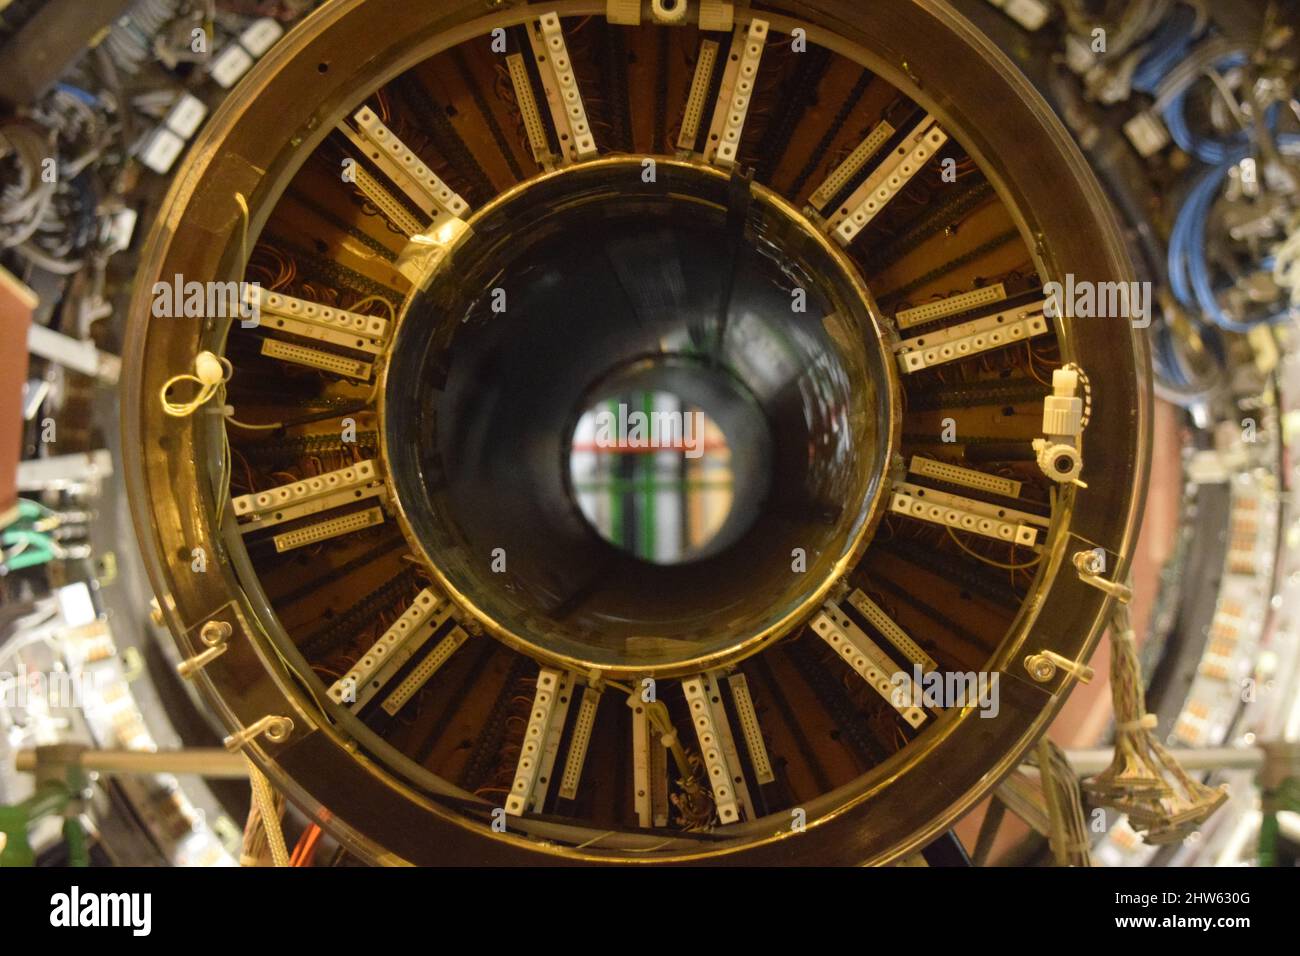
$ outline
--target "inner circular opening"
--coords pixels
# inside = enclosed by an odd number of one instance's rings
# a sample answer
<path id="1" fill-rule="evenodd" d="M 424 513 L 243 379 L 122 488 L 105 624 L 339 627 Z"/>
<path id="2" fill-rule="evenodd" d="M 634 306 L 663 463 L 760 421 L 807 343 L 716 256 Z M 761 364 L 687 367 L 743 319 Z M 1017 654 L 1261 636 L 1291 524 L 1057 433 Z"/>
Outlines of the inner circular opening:
<path id="1" fill-rule="evenodd" d="M 496 635 L 571 662 L 643 672 L 730 652 L 791 626 L 831 584 L 862 537 L 889 457 L 892 389 L 878 333 L 859 289 L 824 241 L 757 187 L 737 212 L 735 183 L 716 173 L 659 158 L 655 181 L 646 182 L 640 158 L 580 166 L 536 181 L 479 215 L 409 304 L 396 335 L 385 383 L 383 428 L 391 482 L 415 540 L 453 596 Z M 641 538 L 607 534 L 583 507 L 573 448 L 584 415 L 612 399 L 644 404 L 644 395 L 668 395 L 713 419 L 730 455 L 731 504 L 714 532 L 660 551 Z M 644 505 L 634 505 L 623 517 L 645 522 Z"/>
<path id="2" fill-rule="evenodd" d="M 763 509 L 770 482 L 771 438 L 760 406 L 725 372 L 680 359 L 637 362 L 601 383 L 575 424 L 569 458 L 570 489 L 582 515 L 602 539 L 630 556 L 655 565 L 674 565 L 703 560 L 726 551 L 747 534 Z"/>

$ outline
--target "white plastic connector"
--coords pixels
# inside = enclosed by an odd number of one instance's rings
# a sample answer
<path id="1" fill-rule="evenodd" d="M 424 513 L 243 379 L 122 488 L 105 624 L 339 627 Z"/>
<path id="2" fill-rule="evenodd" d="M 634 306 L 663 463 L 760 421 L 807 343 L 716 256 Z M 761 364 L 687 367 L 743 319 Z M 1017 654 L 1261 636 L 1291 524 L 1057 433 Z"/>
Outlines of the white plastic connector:
<path id="1" fill-rule="evenodd" d="M 373 355 L 381 354 L 383 350 L 380 343 L 389 325 L 385 319 L 353 312 L 299 299 L 249 284 L 245 291 L 245 299 L 255 307 L 259 316 L 258 327 L 264 330 L 277 330 L 293 335 Z"/>
<path id="2" fill-rule="evenodd" d="M 1035 304 L 1014 308 L 901 341 L 896 349 L 901 368 L 907 374 L 1019 343 L 1050 331 L 1044 312 L 1044 301 Z"/>
<path id="3" fill-rule="evenodd" d="M 606 19 L 610 25 L 638 26 L 641 22 L 641 0 L 606 0 Z"/>
<path id="4" fill-rule="evenodd" d="M 905 482 L 896 482 L 891 490 L 890 511 L 917 519 L 1024 546 L 1032 546 L 1037 543 L 1037 526 L 1046 527 L 1050 522 L 1043 517 L 973 499 L 947 493 Z"/>
<path id="5" fill-rule="evenodd" d="M 928 719 L 925 711 L 911 703 L 913 699 L 911 677 L 894 663 L 882 649 L 877 645 L 833 603 L 829 603 L 811 621 L 812 630 L 838 653 L 844 661 L 896 710 L 911 727 L 918 728 Z"/>
<path id="6" fill-rule="evenodd" d="M 698 7 L 698 27 L 701 31 L 712 32 L 730 32 L 734 27 L 734 3 L 723 0 L 699 0 Z"/>
<path id="7" fill-rule="evenodd" d="M 372 372 L 371 363 L 339 355 L 310 347 L 275 339 L 268 338 L 263 340 L 261 350 L 262 355 L 358 381 L 369 382 Z"/>
<path id="8" fill-rule="evenodd" d="M 389 627 L 353 667 L 329 688 L 328 694 L 336 703 L 350 703 L 358 707 L 367 701 L 379 688 L 372 683 L 381 670 L 392 660 L 407 660 L 450 614 L 450 603 L 428 588 L 422 590 L 394 624 Z"/>
<path id="9" fill-rule="evenodd" d="M 996 283 L 991 285 L 926 303 L 922 305 L 898 311 L 895 316 L 895 322 L 899 329 L 905 329 L 954 315 L 960 314 L 985 305 L 989 305 L 1005 300 L 1006 296 L 1004 283 Z"/>
<path id="10" fill-rule="evenodd" d="M 735 673 L 727 678 L 730 687 L 738 719 L 756 781 L 761 785 L 774 782 L 775 778 L 771 763 L 746 678 L 742 673 Z"/>
<path id="11" fill-rule="evenodd" d="M 855 589 L 848 597 L 848 602 L 865 617 L 867 621 L 907 659 L 921 668 L 922 673 L 928 673 L 936 670 L 937 665 L 933 658 L 929 655 L 861 589 Z"/>
<path id="12" fill-rule="evenodd" d="M 273 541 L 277 552 L 281 553 L 378 525 L 384 523 L 384 510 L 378 506 L 321 521 L 306 527 L 275 535 Z"/>
<path id="13" fill-rule="evenodd" d="M 715 165 L 727 168 L 734 166 L 738 155 L 742 133 L 755 88 L 758 71 L 769 28 L 768 21 L 755 18 L 751 20 L 747 30 L 738 27 L 734 33 L 727 64 L 723 77 L 705 151 L 705 159 Z"/>
<path id="14" fill-rule="evenodd" d="M 422 232 L 425 227 L 417 217 L 375 177 L 364 166 L 356 165 L 352 172 L 355 184 L 365 197 L 378 209 L 380 213 L 407 236 L 410 237 Z"/>
<path id="15" fill-rule="evenodd" d="M 249 518 L 263 516 L 280 509 L 309 500 L 365 486 L 382 480 L 375 460 L 367 459 L 351 466 L 261 491 L 238 496 L 232 499 L 232 508 L 237 518 Z"/>
<path id="16" fill-rule="evenodd" d="M 1070 364 L 1053 372 L 1053 393 L 1044 399 L 1042 430 L 1045 437 L 1032 441 L 1039 467 L 1047 477 L 1059 483 L 1077 482 L 1083 466 L 1079 443 L 1085 426 L 1085 400 L 1079 394 L 1081 382 L 1086 386 L 1086 377 L 1077 366 Z"/>
<path id="17" fill-rule="evenodd" d="M 652 19 L 657 25 L 666 26 L 678 26 L 683 24 L 687 21 L 688 7 L 687 0 L 650 0 L 650 11 Z"/>
<path id="18" fill-rule="evenodd" d="M 847 186 L 852 179 L 859 174 L 867 162 L 895 132 L 895 128 L 886 121 L 882 120 L 874 127 L 857 147 L 838 165 L 812 194 L 809 199 L 810 205 L 819 212 L 823 211 L 826 205 Z"/>
<path id="19" fill-rule="evenodd" d="M 706 39 L 701 42 L 677 142 L 678 149 L 684 153 L 689 153 L 694 150 L 719 49 L 719 43 Z"/>
<path id="20" fill-rule="evenodd" d="M 435 174 L 382 122 L 377 114 L 368 107 L 363 107 L 352 117 L 357 125 L 356 131 L 345 123 L 338 128 L 373 162 L 420 208 L 432 218 L 441 212 L 462 219 L 469 211 L 469 204 Z"/>
<path id="21" fill-rule="evenodd" d="M 517 53 L 506 56 L 506 64 L 523 121 L 525 130 L 534 159 L 539 165 L 548 168 L 553 164 L 555 157 L 551 154 L 543 120 L 533 91 L 527 68 L 522 55 Z"/>
<path id="22" fill-rule="evenodd" d="M 561 146 L 562 163 L 593 158 L 598 152 L 567 48 L 558 14 L 551 12 L 539 17 L 536 30 L 530 30 L 529 35 Z"/>
<path id="23" fill-rule="evenodd" d="M 432 677 L 468 639 L 468 633 L 462 628 L 458 626 L 452 629 L 406 676 L 381 704 L 382 709 L 391 716 L 396 715 L 402 708 Z"/>
<path id="24" fill-rule="evenodd" d="M 510 793 L 506 801 L 505 810 L 508 815 L 519 816 L 531 807 L 542 803 L 549 778 L 548 766 L 553 764 L 568 707 L 570 678 L 566 673 L 550 668 L 542 668 L 539 673 L 531 714 L 527 726 Z"/>
<path id="25" fill-rule="evenodd" d="M 571 735 L 564 768 L 558 793 L 560 797 L 571 800 L 576 798 L 577 792 L 589 745 L 601 696 L 600 691 L 588 686 L 584 691 Z"/>
<path id="26" fill-rule="evenodd" d="M 1022 488 L 1021 482 L 952 464 L 914 455 L 911 460 L 908 469 L 911 474 L 929 478 L 1010 498 L 1019 498 Z"/>
<path id="27" fill-rule="evenodd" d="M 928 126 L 924 120 L 919 128 L 925 130 L 918 137 L 914 137 L 910 146 L 906 142 L 897 149 L 867 181 L 867 193 L 858 201 L 858 190 L 846 205 L 850 212 L 835 223 L 834 234 L 841 245 L 849 245 L 861 232 L 926 164 L 948 140 L 948 134 L 935 123 Z"/>

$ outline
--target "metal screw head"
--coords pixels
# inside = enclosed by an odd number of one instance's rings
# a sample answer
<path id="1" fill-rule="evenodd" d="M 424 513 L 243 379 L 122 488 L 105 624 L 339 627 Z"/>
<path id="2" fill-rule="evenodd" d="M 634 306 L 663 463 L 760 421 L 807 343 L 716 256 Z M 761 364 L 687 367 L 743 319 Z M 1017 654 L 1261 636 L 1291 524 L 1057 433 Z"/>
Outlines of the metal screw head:
<path id="1" fill-rule="evenodd" d="M 1040 654 L 1035 654 L 1027 657 L 1024 662 L 1026 669 L 1034 680 L 1038 682 L 1045 682 L 1051 679 L 1056 673 L 1056 665 L 1048 658 Z"/>
<path id="2" fill-rule="evenodd" d="M 226 642 L 233 632 L 231 625 L 223 621 L 207 621 L 200 630 L 200 639 L 210 647 Z"/>

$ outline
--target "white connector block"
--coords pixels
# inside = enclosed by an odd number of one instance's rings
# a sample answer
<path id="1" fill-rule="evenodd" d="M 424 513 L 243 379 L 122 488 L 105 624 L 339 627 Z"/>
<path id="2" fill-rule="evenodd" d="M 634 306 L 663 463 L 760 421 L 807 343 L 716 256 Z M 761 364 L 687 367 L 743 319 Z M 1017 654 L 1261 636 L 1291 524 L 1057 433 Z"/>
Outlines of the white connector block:
<path id="1" fill-rule="evenodd" d="M 1022 488 L 1022 483 L 1015 480 L 960 466 L 935 460 L 918 455 L 913 455 L 908 469 L 911 474 L 990 493 L 1010 498 L 1019 498 Z"/>
<path id="2" fill-rule="evenodd" d="M 327 519 L 312 525 L 275 535 L 273 541 L 276 551 L 281 553 L 341 536 L 384 523 L 384 511 L 379 506 Z"/>
<path id="3" fill-rule="evenodd" d="M 350 466 L 262 491 L 238 496 L 232 499 L 233 511 L 237 518 L 265 516 L 272 512 L 313 499 L 365 486 L 382 480 L 375 460 L 368 459 Z"/>
<path id="4" fill-rule="evenodd" d="M 705 158 L 714 165 L 729 168 L 735 165 L 745 122 L 755 89 L 758 71 L 769 28 L 768 21 L 754 18 L 744 33 L 738 28 L 733 37 L 731 52 L 738 57 L 734 60 L 728 57 L 728 65 L 724 74 L 705 152 Z"/>
<path id="5" fill-rule="evenodd" d="M 911 727 L 919 728 L 927 718 L 924 710 L 910 703 L 913 698 L 910 676 L 898 668 L 885 652 L 833 604 L 829 604 L 811 620 L 811 627 L 856 673 L 896 710 Z"/>
<path id="6" fill-rule="evenodd" d="M 916 519 L 1024 546 L 1033 546 L 1037 541 L 1037 529 L 1032 525 L 1045 519 L 967 498 L 901 482 L 895 484 L 891 492 L 889 511 Z"/>
<path id="7" fill-rule="evenodd" d="M 1038 465 L 1046 476 L 1059 483 L 1076 481 L 1082 469 L 1080 446 L 1083 430 L 1084 401 L 1079 395 L 1081 372 L 1073 366 L 1067 366 L 1053 371 L 1053 393 L 1044 398 L 1042 430 L 1045 437 L 1031 441 Z"/>
<path id="8" fill-rule="evenodd" d="M 368 362 L 338 355 L 327 351 L 276 339 L 267 338 L 262 341 L 261 355 L 362 382 L 369 382 L 372 372 L 372 365 Z"/>
<path id="9" fill-rule="evenodd" d="M 406 646 L 412 641 L 419 639 L 426 640 L 450 613 L 450 603 L 428 588 L 422 590 L 394 624 L 389 627 L 353 667 L 329 688 L 328 695 L 337 703 L 362 704 L 365 691 L 371 696 L 379 687 L 366 686 L 390 660 L 398 659 L 403 649 L 407 649 L 406 660 L 414 650 Z"/>
<path id="10" fill-rule="evenodd" d="M 434 173 L 384 124 L 373 110 L 364 106 L 353 116 L 358 128 L 355 132 L 344 123 L 340 128 L 392 181 L 431 217 L 443 212 L 462 219 L 469 211 L 468 203 L 450 188 Z"/>
<path id="11" fill-rule="evenodd" d="M 564 161 L 594 158 L 598 153 L 567 48 L 558 14 L 551 12 L 540 17 L 537 24 L 540 37 L 533 32 L 529 33 L 561 144 L 561 151 L 565 153 Z"/>
<path id="12" fill-rule="evenodd" d="M 898 359 L 903 372 L 912 373 L 1019 343 L 1049 332 L 1049 326 L 1044 314 L 1044 303 L 1033 304 L 982 317 L 924 335 L 903 340 L 897 347 Z"/>
<path id="13" fill-rule="evenodd" d="M 827 178 L 810 196 L 809 202 L 818 212 L 822 212 L 827 204 L 840 193 L 855 176 L 859 174 L 867 162 L 895 132 L 895 128 L 886 121 L 882 120 L 874 127 L 857 147 L 831 172 Z"/>
<path id="14" fill-rule="evenodd" d="M 929 655 L 861 589 L 855 589 L 848 597 L 848 602 L 865 617 L 867 621 L 907 659 L 921 668 L 922 673 L 928 673 L 936 670 L 937 665 L 934 659 Z"/>
<path id="15" fill-rule="evenodd" d="M 960 314 L 985 305 L 990 305 L 1005 300 L 1006 295 L 1004 283 L 996 283 L 991 285 L 926 303 L 922 305 L 902 310 L 896 313 L 895 322 L 899 329 L 906 329 L 953 315 Z"/>
<path id="16" fill-rule="evenodd" d="M 544 796 L 539 797 L 540 781 L 548 762 L 552 763 L 567 712 L 569 692 L 569 677 L 563 671 L 543 667 L 539 673 L 530 718 L 527 725 L 510 793 L 506 801 L 505 810 L 508 815 L 520 816 L 536 803 L 540 803 Z"/>
<path id="17" fill-rule="evenodd" d="M 588 686 L 584 691 L 571 735 L 567 754 L 558 794 L 562 798 L 571 800 L 576 798 L 577 792 L 589 745 L 601 696 L 600 692 Z"/>
<path id="18" fill-rule="evenodd" d="M 871 186 L 869 193 L 855 206 L 850 198 L 850 213 L 835 225 L 834 235 L 841 245 L 849 245 L 861 232 L 947 142 L 948 134 L 935 123 L 928 128 L 908 151 L 900 156 L 896 154 L 883 164 L 878 180 L 874 176 L 867 181 Z"/>
<path id="19" fill-rule="evenodd" d="M 739 722 L 756 780 L 760 785 L 772 783 L 775 777 L 749 689 L 747 680 L 742 673 L 734 673 L 727 678 Z"/>
<path id="20" fill-rule="evenodd" d="M 468 639 L 468 634 L 463 628 L 456 626 L 410 671 L 382 703 L 381 708 L 391 716 L 395 716 L 402 708 L 432 677 Z"/>
<path id="21" fill-rule="evenodd" d="M 719 49 L 719 43 L 706 39 L 701 42 L 677 142 L 677 148 L 687 154 L 694 150 Z"/>

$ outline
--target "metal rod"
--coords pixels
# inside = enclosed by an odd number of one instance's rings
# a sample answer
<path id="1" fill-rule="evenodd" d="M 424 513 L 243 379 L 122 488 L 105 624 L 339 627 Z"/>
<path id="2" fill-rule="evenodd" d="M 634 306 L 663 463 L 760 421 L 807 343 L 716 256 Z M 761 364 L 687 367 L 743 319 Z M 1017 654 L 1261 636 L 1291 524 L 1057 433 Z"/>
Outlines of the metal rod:
<path id="1" fill-rule="evenodd" d="M 82 770 L 111 774 L 154 774 L 158 773 L 191 774 L 209 778 L 237 779 L 247 777 L 247 766 L 242 755 L 217 748 L 196 748 L 170 751 L 83 750 L 74 759 Z M 35 772 L 40 758 L 38 750 L 26 749 L 16 754 L 15 767 L 20 772 Z"/>

